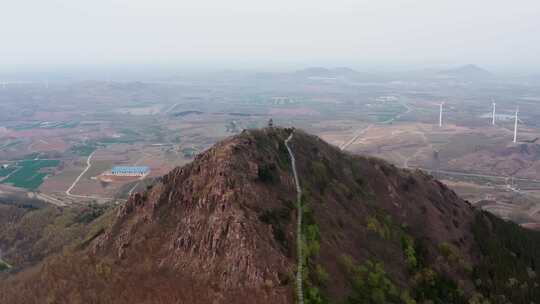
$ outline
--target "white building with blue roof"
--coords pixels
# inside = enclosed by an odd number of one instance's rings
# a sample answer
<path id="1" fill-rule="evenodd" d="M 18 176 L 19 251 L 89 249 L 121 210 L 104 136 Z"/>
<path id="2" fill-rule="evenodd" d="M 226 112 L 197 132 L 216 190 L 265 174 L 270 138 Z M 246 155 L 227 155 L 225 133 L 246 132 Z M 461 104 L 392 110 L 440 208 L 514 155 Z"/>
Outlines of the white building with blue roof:
<path id="1" fill-rule="evenodd" d="M 111 174 L 115 176 L 136 176 L 141 177 L 146 175 L 150 172 L 150 168 L 147 166 L 116 166 L 111 169 Z"/>

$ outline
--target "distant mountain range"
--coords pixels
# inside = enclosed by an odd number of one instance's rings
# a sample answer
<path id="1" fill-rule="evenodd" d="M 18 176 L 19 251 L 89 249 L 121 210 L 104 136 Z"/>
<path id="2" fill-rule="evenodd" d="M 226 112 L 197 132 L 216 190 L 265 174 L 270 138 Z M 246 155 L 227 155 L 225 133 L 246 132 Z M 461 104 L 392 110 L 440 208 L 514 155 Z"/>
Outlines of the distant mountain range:
<path id="1" fill-rule="evenodd" d="M 312 67 L 299 70 L 289 74 L 297 77 L 313 79 L 329 79 L 333 78 L 340 79 L 345 79 L 353 81 L 388 81 L 413 78 L 436 79 L 450 79 L 473 80 L 482 80 L 494 78 L 495 74 L 475 65 L 469 64 L 449 69 L 429 69 L 406 72 L 401 72 L 390 74 L 383 74 L 362 72 L 346 67 L 329 68 L 319 67 Z"/>

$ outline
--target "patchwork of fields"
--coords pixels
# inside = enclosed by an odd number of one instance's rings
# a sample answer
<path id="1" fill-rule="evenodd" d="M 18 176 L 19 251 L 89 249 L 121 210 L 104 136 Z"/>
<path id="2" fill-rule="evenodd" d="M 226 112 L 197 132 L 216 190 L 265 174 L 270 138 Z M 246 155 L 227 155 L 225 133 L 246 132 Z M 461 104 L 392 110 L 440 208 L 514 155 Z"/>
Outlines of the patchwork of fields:
<path id="1" fill-rule="evenodd" d="M 14 186 L 31 190 L 37 189 L 43 182 L 48 173 L 46 170 L 50 170 L 57 167 L 60 163 L 60 161 L 51 159 L 41 160 L 37 160 L 26 160 L 18 161 L 15 166 L 4 169 L 6 171 L 0 171 L 0 176 L 9 176 L 1 182 L 7 184 L 9 184 Z M 8 170 L 12 170 L 6 174 L 5 174 Z"/>

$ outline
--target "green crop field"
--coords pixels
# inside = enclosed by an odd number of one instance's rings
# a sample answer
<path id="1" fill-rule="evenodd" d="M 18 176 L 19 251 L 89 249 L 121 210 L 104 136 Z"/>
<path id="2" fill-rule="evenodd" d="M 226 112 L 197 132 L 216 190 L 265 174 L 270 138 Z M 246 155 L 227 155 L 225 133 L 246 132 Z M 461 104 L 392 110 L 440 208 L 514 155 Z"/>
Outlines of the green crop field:
<path id="1" fill-rule="evenodd" d="M 30 123 L 22 123 L 17 125 L 12 128 L 17 131 L 26 130 L 37 128 L 39 128 L 40 124 L 40 122 L 34 122 Z"/>
<path id="2" fill-rule="evenodd" d="M 19 140 L 14 140 L 16 141 L 12 141 L 4 144 L 0 146 L 0 150 L 2 150 L 6 149 L 11 148 L 23 142 Z"/>
<path id="3" fill-rule="evenodd" d="M 19 169 L 2 182 L 3 183 L 10 184 L 17 187 L 24 188 L 31 190 L 36 189 L 42 184 L 44 179 L 48 174 L 42 171 L 43 168 L 49 168 L 58 166 L 60 162 L 59 160 L 24 160 L 18 162 L 17 166 L 21 168 Z"/>
<path id="4" fill-rule="evenodd" d="M 80 156 L 88 156 L 92 153 L 97 149 L 97 144 L 84 144 L 86 145 L 81 145 L 73 146 L 71 149 L 72 152 Z"/>
<path id="5" fill-rule="evenodd" d="M 125 128 L 123 129 L 121 129 L 120 132 L 124 134 L 129 136 L 133 136 L 135 137 L 140 135 L 139 133 L 131 129 Z"/>
<path id="6" fill-rule="evenodd" d="M 184 157 L 190 158 L 195 156 L 198 152 L 198 150 L 194 148 L 189 147 L 181 149 L 183 154 L 184 154 Z"/>
<path id="7" fill-rule="evenodd" d="M 383 122 L 388 121 L 394 118 L 398 115 L 404 113 L 407 109 L 406 107 L 398 103 L 387 103 L 374 105 L 369 109 L 371 110 L 367 114 L 371 119 L 377 122 Z"/>
<path id="8" fill-rule="evenodd" d="M 9 175 L 11 173 L 17 169 L 16 167 L 12 166 L 11 166 L 7 168 L 0 168 L 0 177 L 4 177 Z"/>
<path id="9" fill-rule="evenodd" d="M 5 271 L 11 268 L 12 267 L 1 259 L 0 260 L 0 272 Z"/>
<path id="10" fill-rule="evenodd" d="M 98 139 L 98 144 L 102 145 L 115 144 L 130 144 L 138 141 L 137 140 L 137 139 L 127 136 L 123 136 L 125 137 L 113 138 L 103 138 L 99 140 Z"/>
<path id="11" fill-rule="evenodd" d="M 34 153 L 27 154 L 20 157 L 15 158 L 20 161 L 21 160 L 26 160 L 37 159 L 40 155 L 40 153 L 38 152 L 32 152 Z"/>
<path id="12" fill-rule="evenodd" d="M 60 121 L 58 122 L 37 122 L 23 123 L 15 126 L 13 129 L 18 131 L 25 130 L 35 129 L 39 128 L 44 129 L 59 129 L 72 128 L 76 127 L 79 123 L 78 121 Z"/>

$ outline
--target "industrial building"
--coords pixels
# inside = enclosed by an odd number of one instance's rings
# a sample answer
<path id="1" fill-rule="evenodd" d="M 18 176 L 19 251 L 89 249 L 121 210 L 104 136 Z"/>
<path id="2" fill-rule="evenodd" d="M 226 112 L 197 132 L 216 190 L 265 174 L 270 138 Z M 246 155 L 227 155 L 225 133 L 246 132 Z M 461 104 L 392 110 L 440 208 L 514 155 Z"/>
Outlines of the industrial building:
<path id="1" fill-rule="evenodd" d="M 150 171 L 150 168 L 146 166 L 114 166 L 111 171 L 111 175 L 118 176 L 143 176 L 147 175 Z"/>

